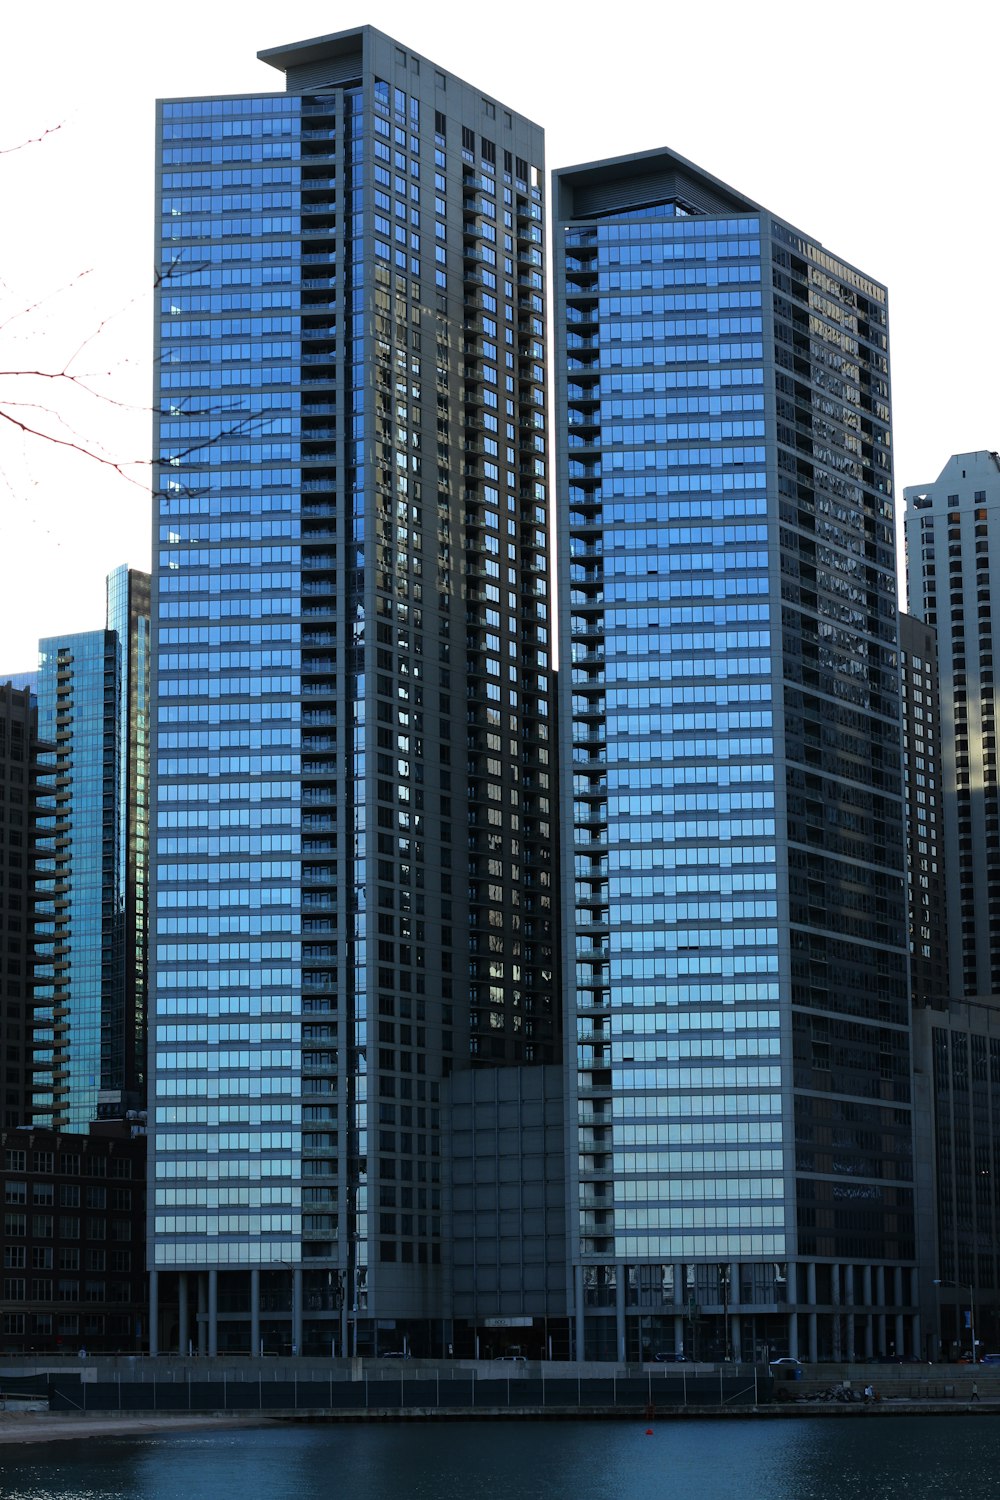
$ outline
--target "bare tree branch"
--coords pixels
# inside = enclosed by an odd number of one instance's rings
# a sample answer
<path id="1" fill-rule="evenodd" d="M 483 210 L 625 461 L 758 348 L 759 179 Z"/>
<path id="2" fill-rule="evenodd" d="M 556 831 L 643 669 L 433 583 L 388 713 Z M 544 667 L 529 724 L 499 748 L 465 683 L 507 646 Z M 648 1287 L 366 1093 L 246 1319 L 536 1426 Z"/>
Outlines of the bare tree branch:
<path id="1" fill-rule="evenodd" d="M 41 309 L 56 297 L 60 296 L 74 287 L 85 277 L 93 273 L 89 268 L 80 272 L 63 286 L 41 298 L 36 302 L 16 311 L 0 323 L 0 333 L 4 332 L 16 320 L 27 316 Z"/>
<path id="2" fill-rule="evenodd" d="M 31 145 L 39 143 L 62 129 L 62 121 L 58 124 L 47 128 L 38 136 L 21 142 L 15 146 L 5 147 L 0 147 L 0 155 L 11 154 L 21 151 Z"/>
<path id="3" fill-rule="evenodd" d="M 80 443 L 65 439 L 40 429 L 32 427 L 0 408 L 0 419 L 8 422 L 27 435 L 36 437 L 53 444 L 74 450 L 115 471 L 122 477 L 144 489 L 147 487 L 125 471 L 125 463 L 130 461 L 117 461 L 96 452 Z M 149 465 L 151 461 L 147 459 L 130 460 L 132 466 Z"/>

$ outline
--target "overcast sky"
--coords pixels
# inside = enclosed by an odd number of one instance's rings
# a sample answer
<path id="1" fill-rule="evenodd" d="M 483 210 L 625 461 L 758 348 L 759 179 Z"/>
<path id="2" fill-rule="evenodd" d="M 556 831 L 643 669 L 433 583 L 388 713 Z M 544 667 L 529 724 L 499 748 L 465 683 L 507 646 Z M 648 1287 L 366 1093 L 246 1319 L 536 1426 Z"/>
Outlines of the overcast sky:
<path id="1" fill-rule="evenodd" d="M 282 75 L 255 60 L 257 50 L 368 22 L 544 125 L 550 167 L 669 145 L 889 285 L 897 489 L 935 479 L 951 453 L 1000 446 L 996 371 L 1000 348 L 1000 298 L 986 283 L 997 263 L 997 11 L 958 0 L 940 8 L 847 0 L 828 6 L 770 0 L 646 6 L 571 4 L 370 3 L 345 7 L 306 0 L 279 7 L 254 0 L 165 0 L 162 5 L 100 0 L 87 6 L 58 2 L 6 8 L 0 64 L 0 179 L 3 231 L 0 253 L 0 398 L 18 400 L 25 424 L 46 421 L 39 404 L 57 411 L 63 437 L 122 464 L 125 474 L 0 423 L 0 671 L 33 667 L 38 637 L 102 625 L 104 575 L 120 562 L 149 567 L 149 481 L 153 235 L 153 122 L 155 97 L 281 90 Z M 118 405 L 59 380 L 29 380 L 3 371 L 59 372 L 67 367 Z"/>

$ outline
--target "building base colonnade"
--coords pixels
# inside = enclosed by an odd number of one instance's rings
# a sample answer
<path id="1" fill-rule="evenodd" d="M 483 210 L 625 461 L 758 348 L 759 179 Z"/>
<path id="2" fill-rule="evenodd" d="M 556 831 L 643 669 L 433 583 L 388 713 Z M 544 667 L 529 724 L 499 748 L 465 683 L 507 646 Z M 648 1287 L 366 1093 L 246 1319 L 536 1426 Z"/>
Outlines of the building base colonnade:
<path id="1" fill-rule="evenodd" d="M 599 1361 L 664 1360 L 762 1362 L 787 1355 L 813 1363 L 925 1357 L 915 1266 L 802 1261 L 783 1264 L 738 1262 L 653 1265 L 585 1264 L 575 1267 L 575 1345 L 578 1359 Z"/>

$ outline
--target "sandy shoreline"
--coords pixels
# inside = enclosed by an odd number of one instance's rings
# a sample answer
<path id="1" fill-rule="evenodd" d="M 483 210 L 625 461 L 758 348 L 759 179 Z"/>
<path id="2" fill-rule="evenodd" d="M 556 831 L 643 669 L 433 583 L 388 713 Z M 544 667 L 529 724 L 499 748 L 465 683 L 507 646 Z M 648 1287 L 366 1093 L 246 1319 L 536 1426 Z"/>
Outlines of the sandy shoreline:
<path id="1" fill-rule="evenodd" d="M 266 1414 L 166 1415 L 139 1413 L 134 1415 L 108 1414 L 70 1414 L 39 1412 L 0 1411 L 0 1446 L 74 1439 L 104 1438 L 120 1436 L 134 1437 L 172 1432 L 242 1428 L 257 1428 L 273 1425 Z"/>

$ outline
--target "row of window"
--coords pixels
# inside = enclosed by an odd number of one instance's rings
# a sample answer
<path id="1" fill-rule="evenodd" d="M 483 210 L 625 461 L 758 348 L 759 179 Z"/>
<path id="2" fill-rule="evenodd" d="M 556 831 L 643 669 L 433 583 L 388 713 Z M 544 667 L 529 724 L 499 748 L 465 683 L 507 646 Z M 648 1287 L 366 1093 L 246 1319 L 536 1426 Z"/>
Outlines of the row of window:
<path id="1" fill-rule="evenodd" d="M 29 1157 L 31 1171 L 50 1174 L 56 1172 L 58 1160 L 58 1174 L 78 1178 L 83 1174 L 96 1177 L 109 1176 L 124 1179 L 133 1177 L 131 1158 L 119 1156 L 110 1157 L 91 1155 L 81 1158 L 80 1154 L 71 1152 L 57 1152 L 6 1147 L 4 1151 L 4 1171 L 23 1172 L 28 1170 Z"/>
<path id="2" fill-rule="evenodd" d="M 45 1270 L 78 1271 L 82 1268 L 87 1271 L 105 1272 L 108 1268 L 113 1272 L 129 1272 L 132 1268 L 132 1250 L 113 1250 L 109 1252 L 100 1248 L 90 1248 L 83 1250 L 74 1246 L 31 1245 L 30 1250 L 30 1267 L 34 1270 Z M 5 1245 L 3 1251 L 3 1269 L 9 1270 L 27 1269 L 29 1264 L 29 1247 L 22 1245 Z"/>

